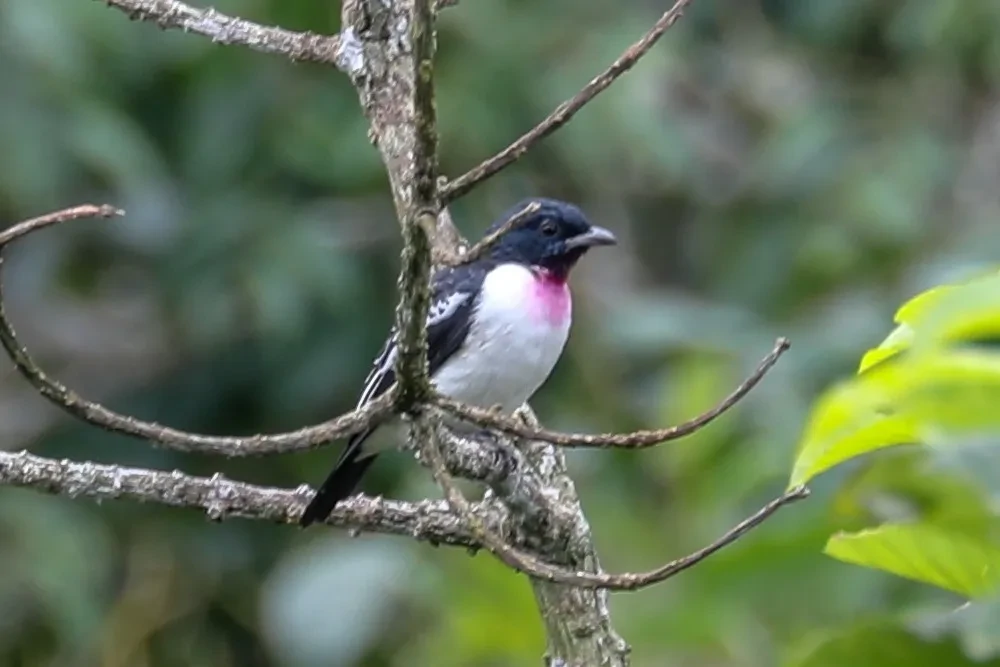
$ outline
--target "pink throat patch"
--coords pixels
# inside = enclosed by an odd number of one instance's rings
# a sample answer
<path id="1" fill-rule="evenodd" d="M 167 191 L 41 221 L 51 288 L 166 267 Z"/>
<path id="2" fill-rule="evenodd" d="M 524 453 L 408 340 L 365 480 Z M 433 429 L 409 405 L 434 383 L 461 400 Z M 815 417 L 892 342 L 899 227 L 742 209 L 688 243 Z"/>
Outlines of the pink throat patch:
<path id="1" fill-rule="evenodd" d="M 570 291 L 567 282 L 564 277 L 554 275 L 547 271 L 534 269 L 535 278 L 532 288 L 532 296 L 531 300 L 533 313 L 546 322 L 556 326 L 564 324 L 570 315 L 571 303 Z"/>

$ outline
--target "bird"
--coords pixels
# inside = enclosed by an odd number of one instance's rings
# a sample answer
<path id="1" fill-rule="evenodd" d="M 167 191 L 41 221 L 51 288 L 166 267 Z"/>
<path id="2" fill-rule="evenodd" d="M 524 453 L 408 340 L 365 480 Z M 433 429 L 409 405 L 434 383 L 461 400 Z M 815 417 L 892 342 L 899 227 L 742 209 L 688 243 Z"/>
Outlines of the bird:
<path id="1" fill-rule="evenodd" d="M 436 270 L 431 279 L 431 299 L 426 321 L 428 370 L 432 385 L 442 394 L 470 405 L 490 409 L 499 407 L 505 415 L 513 413 L 533 395 L 547 379 L 562 354 L 570 330 L 572 303 L 568 282 L 570 271 L 591 248 L 617 244 L 616 236 L 608 229 L 592 224 L 580 208 L 564 201 L 538 197 L 520 202 L 498 218 L 487 230 L 486 236 L 497 233 L 511 217 L 532 209 L 522 220 L 497 238 L 485 253 L 467 263 Z M 370 443 L 374 428 L 351 435 L 337 462 L 299 518 L 301 527 L 325 520 L 340 500 L 350 495 L 385 446 Z M 396 334 L 392 330 L 365 381 L 357 405 L 359 409 L 389 390 L 395 382 Z M 397 418 L 392 434 L 396 442 L 405 435 Z"/>

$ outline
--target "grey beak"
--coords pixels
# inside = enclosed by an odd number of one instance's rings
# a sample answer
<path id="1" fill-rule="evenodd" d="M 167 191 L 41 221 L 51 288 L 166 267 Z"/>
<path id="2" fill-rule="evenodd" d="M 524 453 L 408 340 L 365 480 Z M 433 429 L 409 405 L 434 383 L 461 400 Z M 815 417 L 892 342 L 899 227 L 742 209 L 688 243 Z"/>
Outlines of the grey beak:
<path id="1" fill-rule="evenodd" d="M 569 248 L 588 248 L 596 246 L 600 246 L 613 245 L 617 244 L 617 239 L 613 233 L 607 229 L 597 226 L 591 226 L 591 228 L 586 232 L 566 240 L 565 245 Z"/>

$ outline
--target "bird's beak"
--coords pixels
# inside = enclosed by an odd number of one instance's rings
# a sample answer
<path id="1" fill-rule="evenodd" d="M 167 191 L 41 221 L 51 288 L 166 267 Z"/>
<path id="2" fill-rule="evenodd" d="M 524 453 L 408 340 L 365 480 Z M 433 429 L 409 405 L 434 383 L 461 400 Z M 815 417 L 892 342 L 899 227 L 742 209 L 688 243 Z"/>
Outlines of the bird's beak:
<path id="1" fill-rule="evenodd" d="M 617 244 L 617 239 L 613 233 L 607 229 L 597 226 L 591 226 L 587 232 L 570 238 L 565 241 L 565 245 L 569 248 L 588 248 L 596 246 L 614 245 Z"/>

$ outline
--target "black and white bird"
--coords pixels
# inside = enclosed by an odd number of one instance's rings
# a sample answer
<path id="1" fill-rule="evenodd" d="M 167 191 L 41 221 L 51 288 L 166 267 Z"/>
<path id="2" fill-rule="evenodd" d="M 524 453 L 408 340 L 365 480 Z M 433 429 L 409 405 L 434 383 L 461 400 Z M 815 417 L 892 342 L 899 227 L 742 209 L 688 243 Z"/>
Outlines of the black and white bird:
<path id="1" fill-rule="evenodd" d="M 439 270 L 432 278 L 431 304 L 427 321 L 429 375 L 439 392 L 467 404 L 488 408 L 500 405 L 505 413 L 511 413 L 528 400 L 550 375 L 564 348 L 571 324 L 571 297 L 567 282 L 571 269 L 591 247 L 616 244 L 616 237 L 608 230 L 591 224 L 578 207 L 561 201 L 540 198 L 519 203 L 490 228 L 489 234 L 534 201 L 538 210 L 499 239 L 485 255 L 465 265 Z M 326 518 L 340 499 L 349 496 L 382 447 L 370 441 L 372 430 L 353 434 L 335 466 L 299 519 L 302 527 Z M 388 339 L 366 381 L 357 406 L 362 407 L 394 385 L 395 333 Z M 397 441 L 402 432 L 397 426 L 394 433 Z"/>

